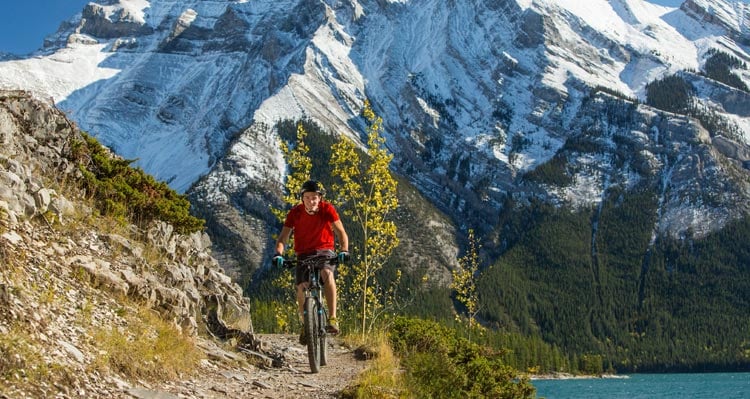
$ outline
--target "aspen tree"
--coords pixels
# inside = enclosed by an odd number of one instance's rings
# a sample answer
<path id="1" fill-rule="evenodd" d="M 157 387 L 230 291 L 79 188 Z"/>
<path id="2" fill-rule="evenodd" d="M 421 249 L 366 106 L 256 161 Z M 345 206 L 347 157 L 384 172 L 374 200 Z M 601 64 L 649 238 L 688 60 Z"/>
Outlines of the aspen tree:
<path id="1" fill-rule="evenodd" d="M 397 190 L 397 182 L 390 172 L 389 165 L 393 157 L 385 147 L 385 139 L 382 135 L 382 119 L 376 116 L 366 100 L 363 113 L 369 124 L 367 130 L 368 136 L 366 154 L 366 159 L 361 159 L 360 154 L 352 141 L 344 137 L 334 145 L 330 162 L 332 173 L 339 181 L 332 185 L 338 205 L 345 215 L 350 217 L 356 228 L 360 229 L 362 242 L 349 244 L 354 247 L 356 256 L 349 265 L 339 265 L 339 275 L 348 282 L 342 293 L 346 296 L 344 303 L 348 303 L 347 299 L 359 303 L 358 310 L 363 336 L 371 329 L 378 312 L 388 305 L 387 300 L 394 300 L 388 293 L 393 293 L 400 280 L 399 272 L 388 288 L 378 287 L 375 277 L 399 242 L 395 223 L 389 219 L 389 214 L 398 207 Z"/>
<path id="2" fill-rule="evenodd" d="M 458 267 L 452 272 L 453 278 L 450 289 L 454 290 L 456 299 L 465 306 L 469 320 L 469 335 L 475 324 L 475 319 L 479 309 L 478 294 L 476 284 L 477 275 L 479 270 L 479 258 L 478 253 L 481 247 L 477 243 L 473 229 L 468 229 L 468 246 L 466 254 L 458 259 Z"/>

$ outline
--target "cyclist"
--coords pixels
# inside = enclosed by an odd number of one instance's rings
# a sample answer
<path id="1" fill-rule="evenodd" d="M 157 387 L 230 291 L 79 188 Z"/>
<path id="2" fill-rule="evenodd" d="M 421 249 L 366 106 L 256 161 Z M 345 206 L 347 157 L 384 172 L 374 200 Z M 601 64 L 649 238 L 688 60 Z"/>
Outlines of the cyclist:
<path id="1" fill-rule="evenodd" d="M 340 246 L 339 259 L 343 261 L 348 260 L 348 236 L 334 206 L 328 202 L 324 201 L 325 190 L 319 182 L 310 179 L 302 185 L 300 192 L 301 203 L 295 206 L 288 212 L 282 229 L 277 240 L 273 260 L 275 265 L 282 265 L 285 246 L 292 232 L 294 232 L 294 250 L 299 261 L 309 257 L 324 255 L 335 257 L 334 244 L 334 233 Z M 325 298 L 329 313 L 329 319 L 326 327 L 327 333 L 338 334 L 340 328 L 336 317 L 337 295 L 334 275 L 335 269 L 335 264 L 327 264 L 321 271 L 321 280 L 323 284 Z M 302 317 L 304 301 L 304 290 L 309 278 L 307 270 L 298 264 L 295 275 L 296 291 L 300 321 Z M 300 343 L 306 344 L 304 329 L 300 337 Z"/>

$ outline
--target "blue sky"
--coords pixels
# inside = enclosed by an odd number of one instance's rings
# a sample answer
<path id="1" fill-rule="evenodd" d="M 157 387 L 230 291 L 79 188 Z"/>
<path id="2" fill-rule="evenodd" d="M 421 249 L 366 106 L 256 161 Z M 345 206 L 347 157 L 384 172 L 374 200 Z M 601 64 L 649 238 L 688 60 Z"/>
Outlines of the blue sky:
<path id="1" fill-rule="evenodd" d="M 60 23 L 66 20 L 81 11 L 90 0 L 3 0 L 0 6 L 0 52 L 7 52 L 20 55 L 24 55 L 36 50 L 42 46 L 44 37 L 56 31 Z"/>
<path id="2" fill-rule="evenodd" d="M 3 0 L 0 6 L 0 52 L 7 52 L 22 55 L 35 51 L 42 46 L 44 37 L 55 32 L 61 23 L 80 11 L 91 0 Z M 680 4 L 683 0 L 647 0 L 653 3 L 672 6 Z M 747 4 L 750 0 L 741 0 Z"/>

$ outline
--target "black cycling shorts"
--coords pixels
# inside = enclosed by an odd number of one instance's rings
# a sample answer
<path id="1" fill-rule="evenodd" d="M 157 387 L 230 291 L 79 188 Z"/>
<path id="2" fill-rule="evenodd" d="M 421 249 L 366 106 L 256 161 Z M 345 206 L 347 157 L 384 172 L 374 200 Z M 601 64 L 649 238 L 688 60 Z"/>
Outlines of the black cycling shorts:
<path id="1" fill-rule="evenodd" d="M 319 250 L 310 254 L 297 255 L 298 262 L 311 257 L 323 256 L 331 258 L 336 258 L 336 253 L 332 250 Z M 307 268 L 302 266 L 298 263 L 296 268 L 295 279 L 295 284 L 298 285 L 309 280 L 309 272 Z M 323 267 L 329 270 L 333 273 L 335 273 L 336 265 L 337 264 L 329 262 Z M 323 280 L 321 283 L 325 283 Z"/>

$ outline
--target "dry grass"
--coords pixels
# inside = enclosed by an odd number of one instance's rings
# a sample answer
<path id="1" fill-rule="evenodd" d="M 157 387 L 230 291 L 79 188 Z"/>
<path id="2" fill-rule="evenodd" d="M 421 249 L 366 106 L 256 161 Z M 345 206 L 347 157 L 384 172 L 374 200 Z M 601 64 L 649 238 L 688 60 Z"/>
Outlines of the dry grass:
<path id="1" fill-rule="evenodd" d="M 55 384 L 63 384 L 71 378 L 71 372 L 62 365 L 45 361 L 40 353 L 39 348 L 30 338 L 30 334 L 19 325 L 14 325 L 9 327 L 6 333 L 0 334 L 0 384 L 0 396 L 5 397 L 43 397 L 49 397 L 56 389 Z"/>
<path id="2" fill-rule="evenodd" d="M 204 356 L 191 338 L 183 334 L 171 323 L 162 319 L 155 313 L 147 309 L 141 309 L 136 314 L 126 315 L 126 326 L 119 328 L 114 327 L 100 329 L 94 333 L 94 339 L 97 347 L 101 348 L 101 354 L 95 363 L 98 369 L 110 369 L 130 378 L 154 381 L 164 381 L 193 373 Z"/>
<path id="3" fill-rule="evenodd" d="M 63 281 L 55 279 L 45 267 L 38 270 L 38 278 L 30 279 L 24 266 L 28 261 L 25 251 L 16 249 L 9 256 L 10 248 L 0 239 L 0 259 L 3 269 L 0 275 L 0 300 L 8 301 L 14 297 L 23 302 L 38 303 L 39 309 L 48 311 L 62 306 L 75 307 L 79 316 L 73 322 L 87 329 L 93 329 L 93 342 L 89 343 L 101 350 L 88 367 L 97 371 L 114 371 L 126 378 L 154 381 L 161 381 L 192 373 L 204 355 L 190 337 L 182 335 L 175 325 L 161 318 L 153 312 L 128 303 L 124 298 L 119 299 L 125 306 L 112 310 L 121 321 L 109 324 L 120 328 L 103 327 L 97 328 L 92 326 L 93 316 L 96 311 L 96 299 L 87 298 L 77 303 L 65 303 L 67 297 L 63 291 L 75 280 L 81 282 L 76 286 L 85 286 L 89 278 L 81 268 L 76 269 L 68 276 L 73 280 Z M 60 388 L 73 385 L 77 371 L 67 365 L 52 362 L 42 354 L 50 352 L 49 343 L 39 341 L 37 334 L 28 329 L 36 328 L 23 320 L 0 313 L 0 397 L 54 397 Z"/>
<path id="4" fill-rule="evenodd" d="M 0 208 L 0 234 L 4 234 L 8 229 L 9 225 L 8 215 L 5 209 L 4 208 Z"/>
<path id="5" fill-rule="evenodd" d="M 342 397 L 352 399 L 399 399 L 412 397 L 404 379 L 403 371 L 400 367 L 399 360 L 390 346 L 386 333 L 382 332 L 378 334 L 368 336 L 362 341 L 359 337 L 348 342 L 349 345 L 362 349 L 373 356 L 370 367 L 360 374 L 353 385 L 342 392 Z"/>

